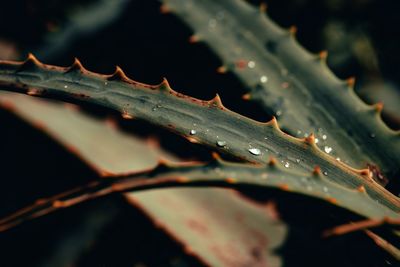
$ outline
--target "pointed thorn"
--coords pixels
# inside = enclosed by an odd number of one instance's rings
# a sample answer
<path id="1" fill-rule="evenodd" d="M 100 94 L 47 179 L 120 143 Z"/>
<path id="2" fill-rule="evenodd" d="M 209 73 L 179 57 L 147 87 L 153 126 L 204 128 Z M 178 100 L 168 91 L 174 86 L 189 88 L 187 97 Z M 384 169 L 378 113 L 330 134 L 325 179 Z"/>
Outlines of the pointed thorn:
<path id="1" fill-rule="evenodd" d="M 218 67 L 216 71 L 218 72 L 216 73 L 223 74 L 227 72 L 227 68 L 225 66 L 222 66 Z"/>
<path id="2" fill-rule="evenodd" d="M 217 93 L 216 95 L 213 99 L 212 98 L 209 102 L 210 105 L 214 107 L 217 107 L 223 109 L 224 107 L 221 99 L 219 95 Z"/>
<path id="3" fill-rule="evenodd" d="M 249 93 L 245 93 L 247 94 L 242 95 L 242 99 L 247 101 L 251 100 L 251 94 Z"/>
<path id="4" fill-rule="evenodd" d="M 320 176 L 321 174 L 321 168 L 319 166 L 315 166 L 313 172 L 312 172 L 314 176 Z"/>
<path id="5" fill-rule="evenodd" d="M 268 165 L 271 167 L 273 167 L 277 165 L 277 161 L 274 157 L 270 157 L 269 162 L 268 160 Z"/>
<path id="6" fill-rule="evenodd" d="M 373 106 L 375 110 L 377 113 L 381 113 L 383 109 L 384 106 L 382 102 L 379 102 L 373 105 Z"/>
<path id="7" fill-rule="evenodd" d="M 332 204 L 336 205 L 337 203 L 337 199 L 332 197 L 329 197 L 325 199 Z"/>
<path id="8" fill-rule="evenodd" d="M 361 186 L 357 187 L 357 191 L 361 193 L 365 193 L 366 191 L 365 187 L 363 185 L 359 185 Z"/>
<path id="9" fill-rule="evenodd" d="M 265 2 L 261 2 L 263 3 L 260 3 L 259 8 L 260 12 L 265 13 L 267 10 L 267 4 Z"/>
<path id="10" fill-rule="evenodd" d="M 22 69 L 26 68 L 30 68 L 39 67 L 43 65 L 32 53 L 29 53 L 26 60 L 22 63 L 21 67 Z"/>
<path id="11" fill-rule="evenodd" d="M 157 87 L 158 90 L 163 91 L 169 92 L 173 90 L 172 89 L 167 79 L 164 77 L 162 81 Z"/>
<path id="12" fill-rule="evenodd" d="M 236 179 L 231 177 L 227 177 L 226 179 L 225 177 L 225 182 L 226 182 L 230 184 L 234 184 L 238 182 L 237 181 Z"/>
<path id="13" fill-rule="evenodd" d="M 77 70 L 75 71 L 79 71 L 81 72 L 85 71 L 85 69 L 79 59 L 75 57 L 74 60 L 74 61 L 70 67 L 68 68 L 67 72 Z"/>
<path id="14" fill-rule="evenodd" d="M 63 202 L 59 200 L 55 200 L 54 202 L 53 200 L 52 206 L 55 208 L 60 208 L 64 207 L 64 202 Z"/>
<path id="15" fill-rule="evenodd" d="M 37 96 L 41 95 L 42 92 L 38 89 L 36 88 L 29 88 L 27 91 L 27 95 L 33 96 Z"/>
<path id="16" fill-rule="evenodd" d="M 211 155 L 214 160 L 219 161 L 221 160 L 221 156 L 216 152 L 212 152 L 212 154 Z"/>
<path id="17" fill-rule="evenodd" d="M 272 116 L 271 120 L 267 122 L 267 124 L 272 126 L 277 129 L 279 129 L 279 125 L 277 120 L 275 116 Z"/>
<path id="18" fill-rule="evenodd" d="M 164 158 L 159 158 L 157 164 L 157 168 L 161 167 L 165 167 L 170 168 L 171 166 L 169 162 L 169 161 Z"/>
<path id="19" fill-rule="evenodd" d="M 121 114 L 122 118 L 129 120 L 135 119 L 134 118 L 134 117 L 126 111 L 123 111 Z"/>
<path id="20" fill-rule="evenodd" d="M 304 139 L 305 142 L 310 145 L 314 145 L 315 143 L 315 137 L 314 133 L 311 133 L 309 136 Z"/>
<path id="21" fill-rule="evenodd" d="M 189 44 L 190 42 L 191 44 L 198 43 L 200 41 L 199 36 L 195 35 L 191 35 L 189 38 L 188 42 L 189 40 Z"/>
<path id="22" fill-rule="evenodd" d="M 26 58 L 25 63 L 27 62 L 31 62 L 35 64 L 36 65 L 41 65 L 42 63 L 31 53 L 29 53 L 27 59 Z"/>
<path id="23" fill-rule="evenodd" d="M 328 52 L 325 50 L 323 51 L 321 51 L 318 56 L 319 56 L 320 60 L 326 61 L 324 60 L 326 60 L 328 56 Z"/>
<path id="24" fill-rule="evenodd" d="M 346 83 L 349 88 L 354 88 L 355 84 L 355 77 L 350 77 L 346 79 Z"/>
<path id="25" fill-rule="evenodd" d="M 115 80 L 128 81 L 130 80 L 119 66 L 116 66 L 115 72 L 110 76 L 109 75 L 108 80 Z"/>
<path id="26" fill-rule="evenodd" d="M 278 187 L 280 189 L 283 191 L 290 191 L 289 185 L 287 184 L 279 184 Z"/>
<path id="27" fill-rule="evenodd" d="M 176 182 L 181 183 L 188 183 L 190 181 L 187 177 L 181 176 L 180 177 L 176 177 Z"/>
<path id="28" fill-rule="evenodd" d="M 294 25 L 292 25 L 289 29 L 289 33 L 293 36 L 295 36 L 297 32 L 297 27 Z"/>
<path id="29" fill-rule="evenodd" d="M 171 12 L 170 8 L 165 4 L 162 4 L 160 7 L 160 13 L 163 14 L 167 14 Z"/>

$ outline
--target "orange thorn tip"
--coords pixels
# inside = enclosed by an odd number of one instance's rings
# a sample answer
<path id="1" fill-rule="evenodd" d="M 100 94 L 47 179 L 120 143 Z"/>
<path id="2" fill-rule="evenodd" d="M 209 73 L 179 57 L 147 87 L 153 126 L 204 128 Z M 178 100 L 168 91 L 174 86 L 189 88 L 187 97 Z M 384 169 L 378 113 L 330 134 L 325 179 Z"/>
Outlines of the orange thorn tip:
<path id="1" fill-rule="evenodd" d="M 80 61 L 76 56 L 74 59 L 74 61 L 71 66 L 70 66 L 68 70 L 79 70 L 81 71 L 85 70 L 85 69 Z"/>
<path id="2" fill-rule="evenodd" d="M 268 7 L 266 3 L 265 2 L 261 2 L 259 8 L 260 12 L 265 13 L 267 11 L 267 7 Z"/>
<path id="3" fill-rule="evenodd" d="M 311 145 L 314 145 L 315 143 L 315 137 L 314 133 L 311 133 L 309 136 L 304 139 L 305 142 Z"/>
<path id="4" fill-rule="evenodd" d="M 121 80 L 125 81 L 130 80 L 126 75 L 122 69 L 118 66 L 116 66 L 115 71 L 108 79 L 111 80 Z"/>
<path id="5" fill-rule="evenodd" d="M 214 98 L 209 101 L 209 103 L 213 106 L 223 108 L 223 104 L 221 99 L 219 95 L 220 94 L 216 94 Z"/>
<path id="6" fill-rule="evenodd" d="M 165 4 L 163 4 L 160 6 L 160 10 L 161 14 L 167 14 L 171 12 L 170 8 Z"/>
<path id="7" fill-rule="evenodd" d="M 217 73 L 223 74 L 227 72 L 227 68 L 225 66 L 221 66 L 217 68 Z"/>
<path id="8" fill-rule="evenodd" d="M 266 124 L 271 126 L 277 129 L 279 129 L 279 125 L 277 120 L 275 116 L 271 116 L 273 117 L 267 122 L 266 123 Z"/>
<path id="9" fill-rule="evenodd" d="M 293 25 L 289 28 L 289 32 L 291 35 L 295 35 L 296 34 L 298 29 L 297 28 L 295 25 Z"/>
<path id="10" fill-rule="evenodd" d="M 38 89 L 34 88 L 30 88 L 27 90 L 27 94 L 31 96 L 37 96 L 41 95 L 41 91 Z"/>
<path id="11" fill-rule="evenodd" d="M 270 157 L 268 163 L 268 165 L 272 167 L 277 165 L 277 161 L 274 157 Z"/>
<path id="12" fill-rule="evenodd" d="M 363 185 L 359 185 L 361 186 L 357 187 L 357 191 L 361 193 L 365 193 L 366 191 L 365 187 Z"/>
<path id="13" fill-rule="evenodd" d="M 39 66 L 44 65 L 31 53 L 29 53 L 26 59 L 23 63 L 22 65 L 28 65 L 32 64 L 36 66 Z"/>
<path id="14" fill-rule="evenodd" d="M 327 201 L 332 204 L 336 205 L 337 203 L 337 199 L 332 197 L 328 197 L 330 198 L 326 198 Z"/>
<path id="15" fill-rule="evenodd" d="M 188 183 L 190 181 L 187 177 L 181 176 L 180 177 L 176 177 L 176 182 L 181 183 Z"/>
<path id="16" fill-rule="evenodd" d="M 319 54 L 319 58 L 322 60 L 326 60 L 328 56 L 328 52 L 325 50 L 321 51 Z"/>
<path id="17" fill-rule="evenodd" d="M 375 110 L 377 113 L 381 113 L 383 109 L 384 106 L 382 102 L 379 102 L 373 105 L 373 106 Z"/>
<path id="18" fill-rule="evenodd" d="M 159 158 L 157 164 L 158 167 L 162 166 L 164 167 L 168 167 L 170 166 L 170 162 L 164 158 Z"/>
<path id="19" fill-rule="evenodd" d="M 162 81 L 157 87 L 159 90 L 172 91 L 172 89 L 166 77 L 165 78 L 164 76 Z"/>
<path id="20" fill-rule="evenodd" d="M 351 88 L 354 88 L 355 82 L 355 77 L 350 77 L 346 79 L 347 86 Z"/>
<path id="21" fill-rule="evenodd" d="M 283 191 L 290 191 L 289 185 L 287 184 L 279 184 L 278 187 L 280 189 Z"/>
<path id="22" fill-rule="evenodd" d="M 225 177 L 225 182 L 226 182 L 230 184 L 238 183 L 237 182 L 237 180 L 236 179 L 231 177 L 227 177 L 226 179 Z"/>
<path id="23" fill-rule="evenodd" d="M 313 170 L 313 175 L 315 176 L 319 176 L 321 173 L 321 168 L 319 166 L 315 166 Z"/>
<path id="24" fill-rule="evenodd" d="M 242 95 L 242 99 L 247 101 L 251 99 L 251 94 L 249 93 L 245 93 L 247 94 Z"/>
<path id="25" fill-rule="evenodd" d="M 219 160 L 217 161 L 221 160 L 221 156 L 216 152 L 215 151 L 211 153 L 211 155 L 214 160 Z"/>
<path id="26" fill-rule="evenodd" d="M 54 202 L 53 200 L 52 206 L 55 208 L 59 208 L 64 207 L 64 203 L 63 202 L 59 200 L 55 200 Z"/>
<path id="27" fill-rule="evenodd" d="M 190 36 L 188 41 L 190 42 L 188 43 L 192 43 L 191 44 L 199 42 L 200 40 L 198 35 L 192 35 Z"/>
<path id="28" fill-rule="evenodd" d="M 121 114 L 122 118 L 129 120 L 135 119 L 134 118 L 132 115 L 125 111 L 124 110 Z"/>

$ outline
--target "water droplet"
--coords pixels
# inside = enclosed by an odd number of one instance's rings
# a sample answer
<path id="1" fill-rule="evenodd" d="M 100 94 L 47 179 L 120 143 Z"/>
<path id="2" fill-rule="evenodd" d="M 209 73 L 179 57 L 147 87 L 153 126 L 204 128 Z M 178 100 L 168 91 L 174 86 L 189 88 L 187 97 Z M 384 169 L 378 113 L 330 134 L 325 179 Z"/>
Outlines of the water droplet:
<path id="1" fill-rule="evenodd" d="M 297 130 L 297 135 L 301 135 L 302 131 L 301 130 Z"/>
<path id="2" fill-rule="evenodd" d="M 324 134 L 322 137 L 323 140 L 326 140 L 327 139 L 327 135 Z"/>
<path id="3" fill-rule="evenodd" d="M 340 162 L 342 160 L 338 157 L 335 159 Z"/>
<path id="4" fill-rule="evenodd" d="M 281 116 L 282 115 L 282 111 L 281 110 L 277 110 L 276 112 L 276 116 Z"/>
<path id="5" fill-rule="evenodd" d="M 254 68 L 255 66 L 255 62 L 253 61 L 249 61 L 248 64 L 249 69 L 250 68 Z"/>
<path id="6" fill-rule="evenodd" d="M 371 133 L 370 136 L 371 138 L 375 138 L 377 136 L 373 133 Z"/>
<path id="7" fill-rule="evenodd" d="M 195 135 L 197 133 L 196 130 L 192 129 L 191 131 L 190 129 L 190 135 Z"/>
<path id="8" fill-rule="evenodd" d="M 267 76 L 264 75 L 260 77 L 261 84 L 262 83 L 266 83 L 268 80 Z"/>
<path id="9" fill-rule="evenodd" d="M 296 159 L 296 162 L 299 163 L 300 163 L 300 159 Z"/>
<path id="10" fill-rule="evenodd" d="M 248 149 L 249 152 L 254 155 L 258 155 L 257 156 L 261 154 L 261 153 L 260 149 L 256 148 L 252 148 Z"/>
<path id="11" fill-rule="evenodd" d="M 332 148 L 328 146 L 325 146 L 324 149 L 325 152 L 329 154 L 332 150 Z"/>
<path id="12" fill-rule="evenodd" d="M 320 141 L 319 140 L 318 138 L 315 138 L 315 142 L 316 144 Z"/>
<path id="13" fill-rule="evenodd" d="M 224 141 L 218 140 L 217 142 L 217 146 L 222 147 L 226 146 L 226 141 Z"/>
<path id="14" fill-rule="evenodd" d="M 268 140 L 268 137 L 264 137 L 265 140 Z"/>
<path id="15" fill-rule="evenodd" d="M 108 82 L 106 81 L 105 80 L 104 85 L 108 85 Z"/>
<path id="16" fill-rule="evenodd" d="M 287 168 L 289 168 L 290 167 L 290 163 L 289 162 L 285 162 L 284 166 Z"/>
<path id="17" fill-rule="evenodd" d="M 64 88 L 68 88 L 68 86 L 66 85 L 64 85 Z"/>
<path id="18" fill-rule="evenodd" d="M 326 176 L 329 174 L 327 173 L 329 172 L 325 171 L 322 173 Z"/>
<path id="19" fill-rule="evenodd" d="M 323 191 L 326 193 L 328 193 L 329 190 L 328 189 L 325 185 L 323 188 Z"/>
<path id="20" fill-rule="evenodd" d="M 162 107 L 162 105 L 160 104 L 155 105 L 152 109 L 152 111 L 156 111 L 157 109 Z"/>

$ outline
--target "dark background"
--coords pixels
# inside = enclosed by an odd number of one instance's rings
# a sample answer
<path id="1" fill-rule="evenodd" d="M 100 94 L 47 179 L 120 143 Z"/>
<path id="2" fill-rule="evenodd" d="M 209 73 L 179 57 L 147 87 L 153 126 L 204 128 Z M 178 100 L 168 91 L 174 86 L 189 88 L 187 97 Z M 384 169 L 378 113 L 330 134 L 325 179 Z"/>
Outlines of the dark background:
<path id="1" fill-rule="evenodd" d="M 247 90 L 233 74 L 220 75 L 215 72 L 221 61 L 203 43 L 191 44 L 187 41 L 193 32 L 172 15 L 160 15 L 158 1 L 128 1 L 120 13 L 111 9 L 107 14 L 110 18 L 99 17 L 84 27 L 73 21 L 74 16 L 90 17 L 93 6 L 101 5 L 101 1 L 13 0 L 0 2 L 0 56 L 22 59 L 29 52 L 34 52 L 41 61 L 66 66 L 72 63 L 74 57 L 78 57 L 87 69 L 102 73 L 113 73 L 115 64 L 121 66 L 130 77 L 141 82 L 157 84 L 166 76 L 174 90 L 203 99 L 210 99 L 218 92 L 228 108 L 258 120 L 266 121 L 269 117 L 256 104 L 242 101 L 241 97 Z M 0 266 L 202 266 L 194 259 L 185 255 L 180 246 L 152 225 L 150 220 L 127 204 L 117 195 L 80 205 L 25 224 L 0 235 Z M 329 49 L 328 63 L 339 77 L 357 76 L 357 88 L 366 100 L 372 103 L 399 92 L 400 72 L 400 54 L 399 50 L 400 22 L 396 1 L 368 0 L 269 0 L 268 14 L 282 26 L 297 25 L 298 39 L 305 47 L 314 52 Z M 0 214 L 2 216 L 34 201 L 38 196 L 51 195 L 95 179 L 96 175 L 75 157 L 70 155 L 49 138 L 28 126 L 8 112 L 0 110 L 1 161 Z M 362 235 L 355 234 L 346 239 L 336 239 L 323 245 L 318 243 L 317 232 L 328 225 L 334 225 L 335 219 L 326 211 L 333 208 L 302 197 L 282 195 L 272 190 L 270 195 L 277 200 L 283 219 L 291 225 L 291 235 L 281 254 L 285 255 L 286 266 L 395 266 L 394 261 Z M 207 159 L 210 155 L 205 149 L 189 144 L 179 138 L 141 122 L 121 122 L 125 130 L 145 135 L 158 134 L 164 146 L 185 158 Z M 385 106 L 386 120 L 394 127 L 398 127 L 399 107 L 395 104 Z M 86 106 L 86 110 L 98 116 L 106 116 L 113 112 Z M 255 198 L 265 198 L 256 189 L 243 192 Z M 68 258 L 68 252 L 79 247 L 81 251 L 75 259 Z M 302 205 L 307 207 L 309 217 L 295 212 Z M 345 243 L 354 248 L 350 252 L 340 246 Z M 336 215 L 351 216 L 343 211 L 334 210 Z M 316 222 L 311 216 L 317 212 L 320 221 Z M 376 97 L 375 91 L 384 92 Z"/>

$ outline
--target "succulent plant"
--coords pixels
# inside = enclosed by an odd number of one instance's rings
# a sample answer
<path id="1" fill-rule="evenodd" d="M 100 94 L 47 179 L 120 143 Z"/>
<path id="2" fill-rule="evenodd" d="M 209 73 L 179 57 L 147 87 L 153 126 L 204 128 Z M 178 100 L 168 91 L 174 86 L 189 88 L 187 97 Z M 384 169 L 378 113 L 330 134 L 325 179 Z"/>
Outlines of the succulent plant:
<path id="1" fill-rule="evenodd" d="M 26 220 L 36 218 L 56 210 L 110 194 L 123 193 L 128 200 L 141 208 L 168 232 L 183 244 L 187 253 L 196 256 L 205 264 L 213 266 L 280 266 L 281 260 L 271 257 L 269 250 L 282 244 L 286 230 L 272 214 L 261 214 L 265 206 L 250 202 L 229 192 L 208 188 L 213 187 L 233 188 L 244 191 L 249 187 L 268 192 L 273 188 L 305 198 L 310 197 L 344 209 L 367 222 L 344 221 L 342 226 L 325 231 L 326 235 L 342 234 L 354 231 L 363 231 L 394 258 L 399 259 L 399 252 L 395 245 L 399 237 L 396 230 L 400 221 L 400 199 L 384 187 L 388 182 L 398 178 L 400 162 L 400 133 L 389 128 L 381 119 L 382 104 L 366 105 L 353 91 L 354 79 L 340 80 L 330 71 L 325 62 L 328 53 L 311 54 L 301 47 L 294 38 L 295 28 L 284 30 L 269 19 L 265 13 L 265 4 L 257 8 L 241 0 L 199 1 L 164 0 L 161 9 L 163 13 L 173 13 L 194 30 L 190 42 L 204 41 L 220 58 L 223 64 L 217 71 L 233 73 L 249 88 L 244 100 L 254 101 L 276 116 L 267 122 L 259 122 L 230 110 L 223 105 L 221 98 L 217 94 L 212 100 L 201 100 L 173 90 L 165 78 L 159 85 L 150 85 L 132 80 L 118 66 L 113 74 L 100 74 L 87 70 L 77 58 L 68 68 L 41 63 L 32 53 L 23 61 L 0 61 L 0 89 L 76 103 L 87 103 L 118 112 L 126 120 L 141 120 L 169 130 L 193 143 L 218 153 L 208 162 L 182 162 L 163 151 L 145 146 L 141 140 L 133 140 L 117 130 L 61 106 L 2 92 L 0 104 L 46 132 L 94 169 L 101 179 L 49 198 L 38 199 L 34 204 L 0 220 L 0 230 L 5 231 Z M 196 222 L 191 227 L 206 225 L 211 237 L 207 239 L 198 234 L 188 238 L 184 227 L 186 214 L 204 209 L 201 203 L 208 205 L 226 205 L 226 214 L 217 208 L 201 211 L 208 216 L 198 218 L 202 223 Z M 234 220 L 234 212 L 240 212 L 252 219 L 243 223 L 233 223 L 231 231 L 236 231 L 246 240 L 230 252 L 223 244 L 231 242 L 227 235 L 215 236 L 224 231 L 224 222 Z M 164 214 L 160 199 L 166 199 L 180 204 L 183 211 L 174 221 L 171 211 Z M 203 187 L 192 191 L 174 189 L 170 191 L 154 190 L 148 196 L 132 192 L 166 187 Z M 257 242 L 245 239 L 255 230 L 259 233 Z M 382 236 L 371 228 L 382 225 L 386 227 Z M 255 246 L 259 256 L 249 257 L 249 249 Z M 222 219 L 208 225 L 216 214 L 221 214 Z M 90 135 L 96 132 L 97 140 L 91 140 Z M 273 240 L 272 244 L 266 245 L 265 239 Z M 142 151 L 139 158 L 133 151 Z"/>

